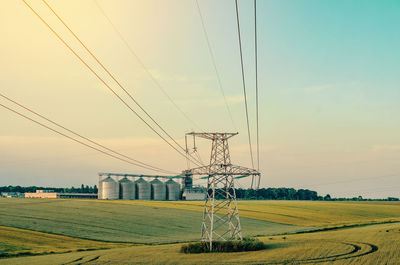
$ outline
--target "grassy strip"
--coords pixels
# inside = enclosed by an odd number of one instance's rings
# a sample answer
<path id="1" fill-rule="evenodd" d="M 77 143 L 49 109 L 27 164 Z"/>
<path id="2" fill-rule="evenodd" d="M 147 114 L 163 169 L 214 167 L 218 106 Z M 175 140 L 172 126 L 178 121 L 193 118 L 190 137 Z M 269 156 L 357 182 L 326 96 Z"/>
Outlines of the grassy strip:
<path id="1" fill-rule="evenodd" d="M 0 225 L 8 226 L 55 234 L 71 236 L 77 238 L 92 240 L 96 240 L 100 242 L 129 243 L 151 243 L 155 244 L 164 243 L 192 242 L 198 240 L 198 234 L 201 223 L 201 213 L 182 209 L 174 209 L 151 206 L 144 206 L 133 204 L 104 203 L 95 201 L 89 202 L 74 200 L 49 201 L 44 199 L 13 201 L 15 200 L 0 199 L 0 208 L 5 211 L 1 212 Z M 254 236 L 259 234 L 268 235 L 275 233 L 293 232 L 303 230 L 303 227 L 299 227 L 268 222 L 252 219 L 242 218 L 241 223 L 245 232 L 244 236 Z M 163 203 L 168 205 L 168 201 Z"/>
<path id="2" fill-rule="evenodd" d="M 181 252 L 186 254 L 193 253 L 197 253 L 220 252 L 235 252 L 254 251 L 266 249 L 268 246 L 258 239 L 250 238 L 245 238 L 240 241 L 216 241 L 212 243 L 212 250 L 210 250 L 208 242 L 199 242 L 186 244 L 181 246 Z"/>
<path id="3" fill-rule="evenodd" d="M 300 231 L 292 233 L 284 233 L 280 235 L 302 234 L 311 233 L 328 231 L 346 229 L 360 227 L 370 226 L 377 225 L 385 224 L 400 223 L 400 221 L 394 220 L 391 220 L 387 221 L 379 222 L 375 222 L 356 224 L 346 225 L 330 227 L 313 229 L 314 230 Z"/>
<path id="4" fill-rule="evenodd" d="M 13 257 L 43 255 L 48 254 L 75 252 L 118 248 L 127 246 L 131 246 L 134 244 L 118 244 L 79 239 L 72 237 L 47 233 L 32 231 L 24 229 L 19 229 L 11 227 L 0 226 L 0 259 Z"/>

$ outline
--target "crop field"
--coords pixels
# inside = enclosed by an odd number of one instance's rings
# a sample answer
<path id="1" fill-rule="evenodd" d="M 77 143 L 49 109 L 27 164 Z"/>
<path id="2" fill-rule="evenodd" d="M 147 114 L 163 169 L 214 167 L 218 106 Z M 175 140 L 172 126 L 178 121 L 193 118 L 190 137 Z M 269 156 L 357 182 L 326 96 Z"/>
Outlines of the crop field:
<path id="1" fill-rule="evenodd" d="M 202 214 L 198 211 L 170 208 L 154 205 L 128 204 L 124 203 L 118 204 L 92 200 L 35 199 L 0 199 L 0 225 L 32 230 L 81 238 L 117 242 L 146 243 L 165 243 L 193 241 L 199 238 Z M 243 217 L 241 221 L 245 236 L 266 235 L 307 230 L 311 228 L 271 222 Z M 163 203 L 167 205 L 168 201 Z"/>
<path id="2" fill-rule="evenodd" d="M 397 265 L 400 260 L 400 224 L 385 224 L 313 233 L 278 236 L 262 237 L 261 240 L 268 244 L 269 248 L 265 250 L 252 252 L 232 253 L 186 254 L 179 253 L 180 244 L 175 244 L 148 246 L 138 246 L 105 250 L 48 255 L 7 259 L 0 260 L 0 264 L 39 264 L 44 265 L 49 264 L 335 264 L 374 265 L 378 264 Z"/>
<path id="3" fill-rule="evenodd" d="M 400 221 L 400 202 L 383 202 L 369 201 L 353 202 L 299 201 L 239 201 L 238 204 L 241 217 L 278 223 L 300 226 L 323 227 L 339 227 L 345 225 L 353 225 L 377 223 L 392 221 Z M 203 202 L 195 201 L 162 202 L 154 201 L 102 201 L 106 203 L 129 204 L 156 207 L 163 207 L 177 209 L 183 209 L 203 212 Z"/>
<path id="4" fill-rule="evenodd" d="M 107 249 L 117 247 L 124 247 L 130 245 L 85 240 L 76 238 L 45 233 L 14 228 L 10 227 L 0 226 L 0 257 L 9 257 L 25 255 L 45 254 L 56 253 L 72 252 L 90 250 Z"/>
<path id="5" fill-rule="evenodd" d="M 143 264 L 147 263 L 160 264 L 340 264 L 400 264 L 400 202 L 316 202 L 294 201 L 239 201 L 242 226 L 246 236 L 258 235 L 261 240 L 268 244 L 268 248 L 263 251 L 234 253 L 190 254 L 179 253 L 181 242 L 199 240 L 202 205 L 201 202 L 110 201 L 46 199 L 0 199 L 0 253 L 10 255 L 46 254 L 46 255 L 0 258 L 0 264 Z M 345 224 L 354 227 L 344 228 Z M 320 231 L 327 228 L 332 230 Z M 131 244 L 133 242 L 145 244 Z M 61 254 L 48 254 L 53 252 Z"/>

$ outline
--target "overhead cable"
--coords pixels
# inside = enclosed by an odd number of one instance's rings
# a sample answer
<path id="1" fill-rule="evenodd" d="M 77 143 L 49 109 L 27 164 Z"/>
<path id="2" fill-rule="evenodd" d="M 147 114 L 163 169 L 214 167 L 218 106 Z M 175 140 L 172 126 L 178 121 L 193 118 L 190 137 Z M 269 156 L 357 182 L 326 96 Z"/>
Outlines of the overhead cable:
<path id="1" fill-rule="evenodd" d="M 99 1 L 95 0 L 94 1 L 96 5 L 113 29 L 120 39 L 122 41 L 129 51 L 137 61 L 150 78 L 152 81 L 161 91 L 174 106 L 185 118 L 188 121 L 198 129 L 202 131 L 196 122 L 195 122 L 181 109 L 167 92 L 157 79 L 154 76 L 147 67 L 141 59 L 133 49 L 132 47 L 124 37 L 122 34 L 111 20 L 104 10 L 98 2 Z"/>
<path id="2" fill-rule="evenodd" d="M 1 93 L 0 92 L 0 96 L 7 100 L 24 109 L 45 120 L 60 128 L 61 128 L 78 137 L 107 150 L 115 154 L 130 160 L 136 163 L 142 164 L 144 166 L 149 169 L 161 172 L 172 173 L 174 173 L 173 172 L 162 169 L 145 163 L 137 160 L 125 155 L 113 150 L 82 135 L 69 129 L 62 125 L 40 114 L 8 97 Z"/>
<path id="3" fill-rule="evenodd" d="M 257 43 L 258 45 L 257 36 L 257 9 L 256 0 L 254 0 L 254 21 L 255 51 L 255 75 L 256 105 L 256 131 L 257 161 L 257 170 L 259 173 L 260 169 L 260 156 L 259 137 L 259 106 L 258 75 L 258 50 Z M 259 189 L 261 177 L 261 173 L 258 177 L 258 180 L 257 189 Z"/>
<path id="4" fill-rule="evenodd" d="M 212 62 L 217 79 L 220 90 L 223 97 L 227 112 L 230 118 L 233 127 L 237 132 L 237 128 L 236 126 L 230 109 L 224 91 L 219 73 L 217 68 L 216 63 L 215 57 L 211 47 L 211 45 L 208 34 L 206 28 L 204 20 L 198 0 L 196 0 L 197 9 L 198 11 L 201 22 L 202 27 L 207 44 L 208 50 L 209 51 Z"/>
<path id="5" fill-rule="evenodd" d="M 254 168 L 253 152 L 252 150 L 251 137 L 249 120 L 248 109 L 247 98 L 245 82 L 245 77 L 243 60 L 242 47 L 240 29 L 239 13 L 238 6 L 238 2 L 239 1 L 235 0 L 236 13 L 237 27 L 238 33 L 239 47 L 240 55 L 241 67 L 242 79 L 243 91 L 245 103 L 245 110 L 247 125 L 248 138 L 249 148 L 251 160 L 252 168 Z M 253 177 L 252 179 L 252 183 L 251 187 L 253 187 Z"/>
<path id="6" fill-rule="evenodd" d="M 157 125 L 157 127 L 163 131 L 172 141 L 184 151 L 186 150 L 156 121 L 154 119 L 136 100 L 114 76 L 100 61 L 88 48 L 80 39 L 71 29 L 61 18 L 49 4 L 44 0 L 42 0 L 45 4 L 58 19 L 68 30 L 75 38 L 84 48 L 91 56 L 101 67 L 117 84 L 140 109 L 145 113 L 148 118 L 150 118 L 153 123 Z M 198 162 L 199 162 L 192 156 L 190 156 Z M 198 163 L 196 164 L 199 165 Z"/>
<path id="7" fill-rule="evenodd" d="M 80 61 L 99 79 L 117 98 L 127 107 L 142 121 L 155 133 L 163 140 L 172 148 L 176 151 L 182 156 L 186 158 L 186 155 L 180 151 L 174 146 L 157 131 L 146 121 L 124 100 L 111 88 L 109 84 L 108 84 L 81 58 L 66 42 L 38 13 L 24 0 L 23 1 L 38 18 L 49 28 L 52 32 Z M 198 165 L 196 161 L 194 163 Z"/>
<path id="8" fill-rule="evenodd" d="M 149 167 L 136 163 L 112 154 L 100 149 L 83 142 L 57 130 L 46 125 L 27 116 L 0 103 L 0 106 L 18 115 L 35 123 L 41 126 L 58 134 L 78 143 L 92 149 L 111 157 L 130 164 L 147 169 L 155 171 L 159 171 Z M 169 172 L 164 170 L 161 172 Z"/>

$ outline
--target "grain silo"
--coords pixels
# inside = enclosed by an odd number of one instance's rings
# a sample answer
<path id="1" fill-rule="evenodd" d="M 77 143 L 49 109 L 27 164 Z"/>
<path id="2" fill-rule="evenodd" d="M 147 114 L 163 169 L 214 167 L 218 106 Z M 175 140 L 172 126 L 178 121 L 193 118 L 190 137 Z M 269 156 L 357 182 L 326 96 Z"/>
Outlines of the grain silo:
<path id="1" fill-rule="evenodd" d="M 119 189 L 120 187 L 119 194 L 119 198 L 123 200 L 134 200 L 135 198 L 135 183 L 129 180 L 129 179 L 125 177 L 119 181 Z"/>
<path id="2" fill-rule="evenodd" d="M 151 198 L 151 184 L 142 178 L 139 178 L 139 179 L 135 181 L 137 193 L 137 198 L 140 200 L 150 200 Z"/>
<path id="3" fill-rule="evenodd" d="M 178 183 L 171 179 L 170 179 L 164 184 L 166 184 L 167 190 L 167 200 L 168 200 L 172 201 L 179 200 L 180 196 L 180 186 Z"/>
<path id="4" fill-rule="evenodd" d="M 151 196 L 153 200 L 161 201 L 166 200 L 166 184 L 157 179 L 155 179 L 149 183 L 151 183 L 151 190 L 152 196 Z"/>
<path id="5" fill-rule="evenodd" d="M 99 182 L 99 199 L 114 200 L 119 199 L 119 186 L 117 182 L 112 178 L 110 177 L 108 177 L 100 181 Z"/>

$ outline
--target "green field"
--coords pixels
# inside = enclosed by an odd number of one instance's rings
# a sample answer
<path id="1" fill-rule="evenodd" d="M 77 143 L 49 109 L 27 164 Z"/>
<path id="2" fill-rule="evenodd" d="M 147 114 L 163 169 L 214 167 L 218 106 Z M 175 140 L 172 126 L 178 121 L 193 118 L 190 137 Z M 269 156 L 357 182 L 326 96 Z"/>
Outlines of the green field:
<path id="1" fill-rule="evenodd" d="M 34 199 L 0 199 L 0 206 L 2 210 L 0 217 L 0 225 L 70 236 L 89 239 L 117 242 L 150 243 L 164 243 L 192 241 L 199 239 L 202 213 L 197 211 L 169 208 L 155 205 L 149 206 L 140 205 L 140 202 L 134 203 L 105 203 L 101 201 L 93 200 Z M 241 223 L 245 236 L 277 234 L 306 230 L 311 228 L 247 218 L 241 218 Z M 168 201 L 162 203 L 168 206 Z"/>
<path id="2" fill-rule="evenodd" d="M 386 224 L 341 230 L 281 236 L 275 236 L 260 238 L 271 247 L 265 250 L 252 252 L 232 253 L 186 254 L 179 253 L 180 244 L 148 246 L 138 246 L 105 250 L 48 255 L 0 260 L 0 264 L 19 264 L 23 265 L 38 264 L 42 265 L 65 264 L 327 264 L 338 265 L 342 264 L 365 265 L 378 265 L 382 264 L 393 265 L 398 265 L 400 260 L 400 224 Z"/>
<path id="3" fill-rule="evenodd" d="M 268 244 L 269 248 L 262 251 L 242 253 L 179 254 L 180 245 L 175 242 L 199 240 L 202 202 L 109 201 L 46 199 L 0 199 L 0 253 L 14 255 L 47 254 L 29 257 L 1 258 L 0 264 L 193 264 L 363 264 L 400 264 L 400 207 L 399 202 L 316 202 L 294 201 L 239 201 L 242 226 L 245 235 L 259 235 L 261 240 Z M 102 241 L 146 243 L 154 245 L 133 245 L 129 243 L 108 243 Z M 333 229 L 328 231 L 316 231 L 314 230 Z M 305 233 L 295 234 L 300 231 Z"/>
<path id="4" fill-rule="evenodd" d="M 10 257 L 27 255 L 46 254 L 84 251 L 89 250 L 105 249 L 127 247 L 131 244 L 124 244 L 101 242 L 81 239 L 65 236 L 39 232 L 9 227 L 0 226 L 0 257 Z"/>
<path id="5" fill-rule="evenodd" d="M 299 226 L 306 226 L 326 228 L 361 224 L 380 223 L 387 221 L 400 221 L 400 203 L 383 201 L 379 202 L 375 201 L 347 202 L 336 201 L 332 202 L 320 201 L 239 201 L 238 204 L 241 217 L 284 224 L 289 224 Z M 103 203 L 112 203 L 134 205 L 140 205 L 152 207 L 159 207 L 177 209 L 183 209 L 203 212 L 203 202 L 195 201 L 162 202 L 152 201 L 103 201 Z"/>

